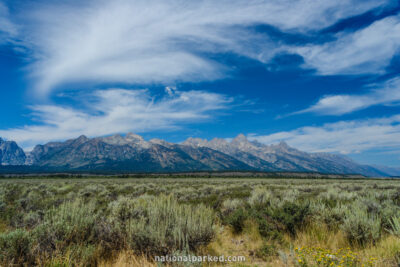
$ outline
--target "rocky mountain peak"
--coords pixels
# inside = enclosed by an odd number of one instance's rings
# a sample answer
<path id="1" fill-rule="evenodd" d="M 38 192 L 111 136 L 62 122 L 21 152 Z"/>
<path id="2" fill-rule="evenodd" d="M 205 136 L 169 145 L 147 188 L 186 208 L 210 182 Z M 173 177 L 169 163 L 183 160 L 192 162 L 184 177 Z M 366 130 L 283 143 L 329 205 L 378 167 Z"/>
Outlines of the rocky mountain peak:
<path id="1" fill-rule="evenodd" d="M 125 139 L 129 141 L 136 141 L 134 140 L 140 141 L 144 141 L 143 137 L 139 135 L 135 134 L 131 132 L 130 132 L 126 134 Z"/>
<path id="2" fill-rule="evenodd" d="M 112 145 L 119 145 L 117 146 L 129 145 L 136 148 L 140 148 L 145 149 L 151 147 L 152 143 L 145 141 L 143 137 L 139 135 L 133 133 L 129 133 L 124 136 L 117 134 L 111 136 L 105 137 L 100 137 L 95 139 L 99 139 L 105 143 Z"/>
<path id="3" fill-rule="evenodd" d="M 232 146 L 238 149 L 247 151 L 254 148 L 254 145 L 247 139 L 245 135 L 241 134 L 240 134 L 232 140 L 231 143 Z"/>
<path id="4" fill-rule="evenodd" d="M 152 144 L 149 142 L 145 141 L 143 137 L 139 135 L 130 132 L 125 135 L 125 140 L 129 145 L 141 148 L 145 148 L 146 149 L 150 147 L 151 147 Z"/>
<path id="5" fill-rule="evenodd" d="M 12 141 L 4 141 L 4 140 L 0 138 L 0 165 L 20 165 L 24 164 L 26 157 L 25 152 L 18 146 L 16 142 Z"/>
<path id="6" fill-rule="evenodd" d="M 124 137 L 123 138 L 120 134 L 116 134 L 108 137 L 101 138 L 101 140 L 105 142 L 105 143 L 117 145 L 122 145 L 127 143 Z"/>
<path id="7" fill-rule="evenodd" d="M 269 146 L 269 149 L 275 153 L 286 153 L 293 154 L 299 155 L 297 154 L 302 154 L 303 152 L 294 148 L 289 146 L 285 141 L 281 141 L 277 144 L 273 144 Z"/>
<path id="8" fill-rule="evenodd" d="M 289 145 L 284 141 L 280 141 L 277 146 L 283 148 L 289 148 Z"/>
<path id="9" fill-rule="evenodd" d="M 248 140 L 244 134 L 239 134 L 239 135 L 235 137 L 232 141 L 233 142 L 239 142 L 243 143 L 244 142 L 248 142 Z"/>
<path id="10" fill-rule="evenodd" d="M 79 136 L 76 140 L 75 138 L 75 142 L 80 142 L 81 143 L 85 142 L 89 140 L 89 138 L 84 135 Z"/>
<path id="11" fill-rule="evenodd" d="M 208 141 L 206 139 L 196 138 L 191 138 L 191 137 L 189 138 L 182 143 L 183 145 L 187 145 L 195 147 L 198 147 L 207 146 Z"/>
<path id="12" fill-rule="evenodd" d="M 84 135 L 83 135 L 79 136 L 79 137 L 75 139 L 71 139 L 66 142 L 68 142 L 72 145 L 74 146 L 78 146 L 85 143 L 90 140 L 89 138 Z M 62 143 L 58 142 L 50 142 L 49 145 L 54 146 L 58 146 Z"/>

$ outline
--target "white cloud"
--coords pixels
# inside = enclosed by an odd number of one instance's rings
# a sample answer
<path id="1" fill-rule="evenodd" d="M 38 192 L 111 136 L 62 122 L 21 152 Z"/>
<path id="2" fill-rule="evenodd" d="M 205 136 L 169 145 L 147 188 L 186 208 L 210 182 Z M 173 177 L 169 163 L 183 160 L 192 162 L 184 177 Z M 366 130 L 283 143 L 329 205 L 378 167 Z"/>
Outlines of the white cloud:
<path id="1" fill-rule="evenodd" d="M 16 36 L 18 31 L 17 30 L 17 26 L 11 21 L 9 11 L 7 6 L 1 2 L 0 3 L 0 44 L 7 42 L 12 38 Z"/>
<path id="2" fill-rule="evenodd" d="M 388 2 L 384 0 L 377 1 L 369 0 L 358 1 L 340 0 L 336 1 L 320 0 L 283 0 L 279 1 L 263 0 L 204 0 L 200 1 L 162 0 L 145 1 L 141 0 L 94 0 L 90 1 L 72 1 L 70 5 L 58 1 L 56 5 L 39 3 L 31 4 L 20 13 L 22 30 L 19 36 L 31 50 L 35 62 L 29 67 L 39 93 L 45 95 L 58 86 L 65 83 L 86 81 L 101 82 L 146 83 L 171 83 L 178 81 L 212 80 L 224 76 L 227 70 L 222 66 L 208 59 L 203 53 L 231 52 L 258 59 L 264 62 L 280 50 L 279 44 L 272 42 L 265 36 L 259 35 L 244 27 L 260 23 L 271 24 L 284 30 L 304 32 L 323 28 L 342 18 L 361 13 Z"/>
<path id="3" fill-rule="evenodd" d="M 293 47 L 288 50 L 300 54 L 305 59 L 306 67 L 311 67 L 317 69 L 320 74 L 328 75 L 333 74 L 351 74 L 378 73 L 382 72 L 389 64 L 393 56 L 400 51 L 400 15 L 385 18 L 375 22 L 369 26 L 354 33 L 338 33 L 336 41 L 326 43 L 322 45 L 313 45 L 302 47 Z"/>
<path id="4" fill-rule="evenodd" d="M 29 125 L 19 128 L 0 130 L 0 136 L 16 141 L 25 148 L 29 148 L 38 143 L 77 137 L 82 134 L 89 136 L 100 136 L 118 133 L 125 133 L 130 131 L 140 133 L 148 131 L 169 130 L 179 128 L 181 124 L 203 121 L 211 118 L 211 111 L 215 117 L 215 111 L 228 108 L 234 99 L 220 94 L 201 91 L 189 91 L 185 92 L 175 91 L 173 95 L 167 95 L 158 99 L 151 95 L 148 90 L 109 89 L 96 91 L 88 97 L 92 100 L 85 103 L 85 111 L 69 106 L 45 105 L 32 106 L 32 118 L 39 123 L 35 125 Z"/>
<path id="5" fill-rule="evenodd" d="M 321 126 L 311 126 L 303 127 L 290 131 L 285 131 L 263 136 L 251 134 L 249 138 L 266 144 L 275 143 L 281 141 L 285 141 L 289 144 L 299 149 L 310 152 L 337 152 L 345 154 L 350 153 L 358 153 L 364 151 L 376 149 L 388 149 L 392 150 L 400 148 L 400 115 L 396 115 L 391 117 L 348 121 L 343 121 L 332 123 L 328 123 Z"/>
<path id="6" fill-rule="evenodd" d="M 388 105 L 399 104 L 400 100 L 400 78 L 398 77 L 389 80 L 379 85 L 375 85 L 375 89 L 370 91 L 365 94 L 351 95 L 347 94 L 337 95 L 330 95 L 322 97 L 317 103 L 306 109 L 294 113 L 292 114 L 297 114 L 311 112 L 321 115 L 341 115 L 373 106 L 378 105 Z"/>

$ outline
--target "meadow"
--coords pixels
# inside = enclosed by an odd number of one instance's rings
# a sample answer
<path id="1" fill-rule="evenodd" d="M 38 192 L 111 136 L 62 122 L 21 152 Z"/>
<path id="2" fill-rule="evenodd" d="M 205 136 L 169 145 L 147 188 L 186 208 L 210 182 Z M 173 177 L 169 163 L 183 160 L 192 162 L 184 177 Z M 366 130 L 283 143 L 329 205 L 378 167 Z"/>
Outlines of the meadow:
<path id="1" fill-rule="evenodd" d="M 157 179 L 107 178 L 47 179 L 0 179 L 0 266 L 239 266 L 400 266 L 400 180 L 354 179 L 311 179 L 199 178 L 175 179 L 166 177 Z M 161 255 L 188 256 L 192 255 L 233 256 L 244 256 L 247 260 L 243 262 L 162 263 L 154 261 L 155 257 Z"/>

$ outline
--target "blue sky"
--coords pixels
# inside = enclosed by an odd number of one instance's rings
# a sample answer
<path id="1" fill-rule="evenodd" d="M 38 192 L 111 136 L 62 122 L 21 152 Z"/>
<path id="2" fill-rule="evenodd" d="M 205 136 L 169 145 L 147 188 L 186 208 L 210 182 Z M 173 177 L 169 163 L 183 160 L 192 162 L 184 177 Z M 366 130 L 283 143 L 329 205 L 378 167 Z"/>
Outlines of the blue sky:
<path id="1" fill-rule="evenodd" d="M 280 1 L 248 0 L 192 1 L 170 0 L 122 0 L 56 1 L 0 0 L 0 136 L 17 142 L 27 150 L 40 143 L 71 138 L 84 134 L 90 137 L 132 132 L 143 135 L 146 139 L 160 138 L 179 143 L 188 137 L 215 138 L 231 138 L 242 132 L 251 139 L 268 144 L 284 140 L 290 145 L 309 152 L 329 152 L 345 154 L 360 162 L 400 167 L 400 6 L 398 1 L 344 0 L 284 0 Z"/>

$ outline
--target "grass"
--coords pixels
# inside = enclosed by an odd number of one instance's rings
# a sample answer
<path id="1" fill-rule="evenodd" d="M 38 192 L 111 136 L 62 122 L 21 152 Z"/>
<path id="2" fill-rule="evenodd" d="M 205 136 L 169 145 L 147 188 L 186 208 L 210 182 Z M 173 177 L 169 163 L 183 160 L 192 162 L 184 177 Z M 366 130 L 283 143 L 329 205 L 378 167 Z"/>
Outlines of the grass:
<path id="1" fill-rule="evenodd" d="M 169 178 L 151 179 L 146 178 L 134 179 L 0 179 L 0 266 L 161 266 L 153 260 L 155 255 L 205 255 L 246 256 L 246 263 L 223 263 L 227 266 L 397 266 L 400 262 L 400 183 L 395 180 L 341 179 L 296 179 L 214 178 L 202 179 L 198 178 L 178 179 Z M 204 263 L 195 266 L 221 266 L 217 263 Z M 162 266 L 193 266 L 181 263 Z"/>

